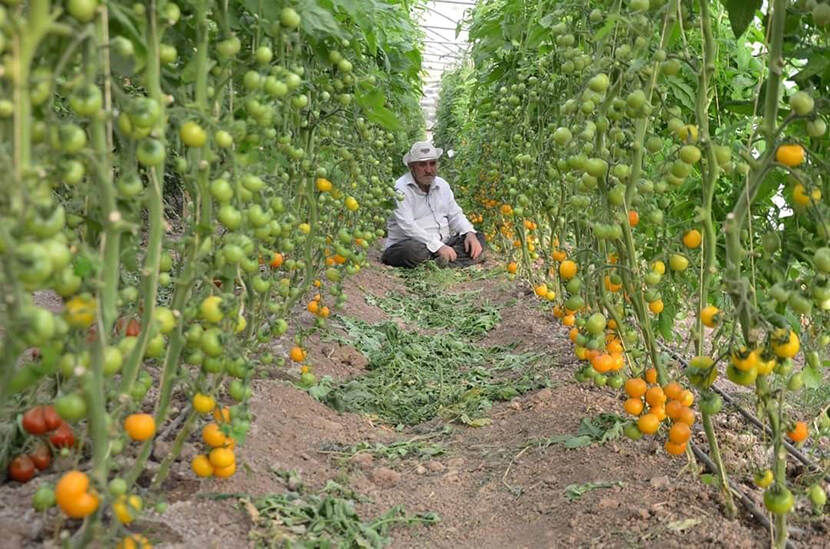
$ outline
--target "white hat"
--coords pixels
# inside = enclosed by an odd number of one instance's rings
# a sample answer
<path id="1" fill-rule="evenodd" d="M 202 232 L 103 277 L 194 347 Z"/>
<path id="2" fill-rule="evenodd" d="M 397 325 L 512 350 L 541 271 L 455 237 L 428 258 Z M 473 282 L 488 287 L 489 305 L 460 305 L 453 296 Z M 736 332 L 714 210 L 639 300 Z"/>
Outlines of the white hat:
<path id="1" fill-rule="evenodd" d="M 424 141 L 422 142 L 415 142 L 411 147 L 408 153 L 405 154 L 403 158 L 403 163 L 408 166 L 410 163 L 428 160 L 436 160 L 441 157 L 443 153 L 443 149 L 434 147 L 432 143 L 428 141 Z"/>

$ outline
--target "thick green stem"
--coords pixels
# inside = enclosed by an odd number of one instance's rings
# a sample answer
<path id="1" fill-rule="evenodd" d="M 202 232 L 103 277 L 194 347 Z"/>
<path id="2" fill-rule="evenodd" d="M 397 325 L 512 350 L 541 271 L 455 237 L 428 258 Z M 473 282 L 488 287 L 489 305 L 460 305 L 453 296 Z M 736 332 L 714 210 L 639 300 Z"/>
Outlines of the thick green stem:
<path id="1" fill-rule="evenodd" d="M 120 391 L 128 393 L 137 376 L 150 337 L 157 297 L 159 272 L 164 232 L 163 191 L 164 163 L 148 170 L 149 180 L 147 202 L 149 225 L 148 238 L 142 273 L 143 312 L 141 320 L 141 331 L 123 370 Z M 147 23 L 147 64 L 144 74 L 145 85 L 151 98 L 158 102 L 163 110 L 157 128 L 166 128 L 167 120 L 164 107 L 165 102 L 160 83 L 160 71 L 159 48 L 161 39 L 156 18 L 156 2 L 152 0 L 146 11 Z"/>
<path id="2" fill-rule="evenodd" d="M 91 143 L 95 160 L 94 167 L 98 194 L 104 217 L 104 230 L 101 236 L 101 250 L 103 260 L 97 294 L 99 315 L 97 319 L 97 335 L 92 356 L 91 371 L 85 376 L 84 389 L 88 410 L 89 432 L 92 443 L 93 476 L 102 487 L 106 483 L 108 471 L 108 433 L 104 367 L 105 353 L 117 312 L 117 295 L 119 279 L 120 229 L 121 216 L 117 209 L 112 177 L 111 157 L 107 141 L 107 129 L 103 117 L 97 116 L 90 123 Z M 105 54 L 107 48 L 102 48 L 105 35 L 103 7 L 96 21 L 94 38 L 88 41 L 86 56 L 87 79 L 92 82 L 97 79 L 101 68 L 100 55 Z"/>
<path id="3" fill-rule="evenodd" d="M 703 355 L 703 337 L 704 329 L 700 312 L 708 301 L 708 289 L 714 269 L 715 253 L 717 243 L 712 216 L 712 207 L 715 184 L 718 178 L 719 168 L 709 129 L 709 82 L 715 68 L 715 43 L 712 32 L 708 0 L 699 0 L 702 35 L 703 39 L 703 58 L 698 77 L 698 91 L 696 105 L 696 115 L 700 138 L 706 154 L 706 160 L 702 170 L 702 190 L 703 198 L 702 213 L 703 235 L 703 262 L 700 283 L 700 301 L 697 313 L 697 330 L 699 335 L 696 347 L 697 355 Z"/>
<path id="4" fill-rule="evenodd" d="M 706 437 L 709 444 L 711 456 L 716 465 L 719 484 L 723 495 L 727 515 L 733 518 L 736 514 L 736 509 L 728 483 L 728 479 L 713 426 L 712 419 L 710 414 L 702 413 L 702 421 Z"/>
<path id="5" fill-rule="evenodd" d="M 769 169 L 775 146 L 775 130 L 781 86 L 783 66 L 783 36 L 786 19 L 786 0 L 773 0 L 770 7 L 770 20 L 768 70 L 764 108 L 764 116 L 761 126 L 761 131 L 765 138 L 766 146 L 764 154 L 753 164 L 745 190 L 741 195 L 724 223 L 724 229 L 726 241 L 726 263 L 727 289 L 738 313 L 744 339 L 750 341 L 754 322 L 754 308 L 747 298 L 750 284 L 742 275 L 741 265 L 746 254 L 740 243 L 740 235 L 743 225 L 759 187 Z"/>

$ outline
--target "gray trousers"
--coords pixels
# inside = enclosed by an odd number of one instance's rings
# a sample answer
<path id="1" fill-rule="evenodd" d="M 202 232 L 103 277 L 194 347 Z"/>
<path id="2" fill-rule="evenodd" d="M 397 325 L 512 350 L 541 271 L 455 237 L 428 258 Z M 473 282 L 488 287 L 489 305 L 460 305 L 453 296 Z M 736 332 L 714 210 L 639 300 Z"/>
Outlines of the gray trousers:
<path id="1" fill-rule="evenodd" d="M 396 267 L 412 268 L 428 260 L 437 258 L 439 254 L 429 252 L 425 244 L 413 239 L 405 239 L 385 249 L 380 260 L 385 264 Z M 475 233 L 483 249 L 481 256 L 474 260 L 464 249 L 464 235 L 457 235 L 453 237 L 446 244 L 454 249 L 458 258 L 446 265 L 452 267 L 466 267 L 481 262 L 484 251 L 488 247 L 482 233 Z"/>

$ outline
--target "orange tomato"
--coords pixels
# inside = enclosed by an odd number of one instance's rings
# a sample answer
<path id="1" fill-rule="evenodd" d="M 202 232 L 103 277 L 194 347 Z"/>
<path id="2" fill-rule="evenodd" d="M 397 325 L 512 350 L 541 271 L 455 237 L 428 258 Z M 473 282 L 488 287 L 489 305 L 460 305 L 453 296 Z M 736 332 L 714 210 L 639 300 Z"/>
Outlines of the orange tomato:
<path id="1" fill-rule="evenodd" d="M 679 444 L 685 444 L 691 436 L 691 428 L 686 423 L 677 422 L 672 425 L 669 431 L 669 440 L 674 443 Z"/>
<path id="2" fill-rule="evenodd" d="M 668 399 L 675 400 L 680 400 L 683 390 L 682 386 L 678 382 L 672 381 L 667 384 L 663 387 L 663 391 Z"/>
<path id="3" fill-rule="evenodd" d="M 219 424 L 212 422 L 205 426 L 202 431 L 202 437 L 204 442 L 209 446 L 215 448 L 224 446 L 228 443 L 228 439 L 224 433 L 220 429 Z"/>
<path id="4" fill-rule="evenodd" d="M 692 229 L 685 233 L 682 239 L 684 245 L 688 248 L 693 249 L 697 248 L 701 245 L 702 241 L 702 236 L 700 232 L 696 229 Z"/>
<path id="5" fill-rule="evenodd" d="M 689 426 L 693 425 L 695 421 L 695 415 L 693 410 L 687 406 L 683 406 L 675 421 L 684 423 Z"/>
<path id="6" fill-rule="evenodd" d="M 507 272 L 511 274 L 515 274 L 517 272 L 518 266 L 516 262 L 512 261 L 508 263 L 506 268 Z"/>
<path id="7" fill-rule="evenodd" d="M 806 422 L 802 421 L 797 421 L 794 426 L 792 430 L 787 432 L 788 437 L 795 442 L 801 442 L 805 440 L 808 436 L 808 427 Z"/>
<path id="8" fill-rule="evenodd" d="M 210 464 L 213 468 L 219 468 L 219 469 L 227 467 L 235 462 L 235 458 L 234 453 L 231 449 L 223 447 L 218 447 L 211 450 L 208 457 Z"/>
<path id="9" fill-rule="evenodd" d="M 203 454 L 199 454 L 192 459 L 191 468 L 196 475 L 200 477 L 209 477 L 213 475 L 213 468 L 207 456 Z"/>
<path id="10" fill-rule="evenodd" d="M 646 413 L 638 418 L 637 422 L 637 426 L 640 431 L 644 434 L 652 434 L 656 433 L 659 428 L 660 422 L 659 418 L 655 414 L 651 413 Z"/>
<path id="11" fill-rule="evenodd" d="M 642 412 L 644 408 L 643 402 L 640 398 L 636 398 L 632 397 L 627 399 L 624 404 L 624 410 L 628 413 L 635 416 L 639 416 Z"/>
<path id="12" fill-rule="evenodd" d="M 667 452 L 672 455 L 678 456 L 684 454 L 686 449 L 686 443 L 677 444 L 668 440 L 665 443 L 665 448 Z"/>
<path id="13" fill-rule="evenodd" d="M 629 210 L 628 215 L 629 224 L 631 227 L 635 227 L 638 225 L 639 221 L 639 213 L 633 210 Z"/>
<path id="14" fill-rule="evenodd" d="M 231 421 L 230 414 L 230 408 L 226 406 L 226 407 L 214 409 L 213 414 L 214 419 L 218 422 L 223 423 L 228 423 Z"/>
<path id="15" fill-rule="evenodd" d="M 574 261 L 570 260 L 565 260 L 560 263 L 559 268 L 559 273 L 562 278 L 566 280 L 572 279 L 576 274 L 578 270 L 578 266 Z"/>
<path id="16" fill-rule="evenodd" d="M 646 392 L 648 387 L 646 382 L 641 378 L 629 378 L 624 385 L 624 389 L 626 393 L 629 397 L 638 398 L 642 397 Z"/>
<path id="17" fill-rule="evenodd" d="M 283 254 L 275 252 L 272 257 L 271 261 L 270 262 L 270 266 L 273 268 L 278 268 L 282 265 L 284 261 L 284 257 Z"/>
<path id="18" fill-rule="evenodd" d="M 290 359 L 296 362 L 301 362 L 305 360 L 306 356 L 306 352 L 302 348 L 298 346 L 294 346 L 290 351 Z"/>
<path id="19" fill-rule="evenodd" d="M 153 437 L 156 431 L 155 421 L 153 415 L 142 413 L 140 414 L 130 414 L 125 420 L 124 425 L 124 429 L 129 437 L 133 440 L 140 441 L 145 441 Z"/>
<path id="20" fill-rule="evenodd" d="M 654 386 L 649 388 L 646 392 L 645 398 L 647 403 L 651 406 L 662 406 L 666 401 L 666 396 L 662 388 L 658 386 Z"/>
<path id="21" fill-rule="evenodd" d="M 669 418 L 673 420 L 677 420 L 680 416 L 683 410 L 684 406 L 679 400 L 670 400 L 665 406 L 666 413 Z"/>
<path id="22" fill-rule="evenodd" d="M 645 379 L 649 384 L 653 384 L 657 383 L 657 371 L 654 367 L 647 369 L 645 373 Z"/>
<path id="23" fill-rule="evenodd" d="M 789 167 L 794 167 L 799 165 L 804 162 L 805 152 L 802 146 L 798 144 L 781 144 L 776 151 L 776 161 Z"/>

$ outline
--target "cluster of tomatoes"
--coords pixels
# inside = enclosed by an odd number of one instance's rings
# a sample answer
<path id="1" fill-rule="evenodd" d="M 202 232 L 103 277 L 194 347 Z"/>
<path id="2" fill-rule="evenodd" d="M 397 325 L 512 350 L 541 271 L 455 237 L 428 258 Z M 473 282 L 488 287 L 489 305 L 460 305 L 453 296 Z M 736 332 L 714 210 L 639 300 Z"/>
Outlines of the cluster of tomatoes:
<path id="1" fill-rule="evenodd" d="M 215 421 L 207 423 L 203 428 L 201 433 L 203 442 L 210 448 L 206 454 L 198 454 L 191 459 L 191 469 L 199 477 L 207 477 L 226 478 L 232 476 L 236 472 L 235 440 L 222 431 L 222 425 L 229 425 L 231 420 L 231 412 L 229 408 L 218 408 L 213 397 L 199 393 L 194 396 L 192 403 L 194 410 L 201 414 L 212 414 Z"/>
<path id="2" fill-rule="evenodd" d="M 72 427 L 56 412 L 54 407 L 50 405 L 44 406 L 35 406 L 24 413 L 21 419 L 21 426 L 27 434 L 37 437 L 30 452 L 19 455 L 12 459 L 8 466 L 8 474 L 11 479 L 21 483 L 29 482 L 38 472 L 48 468 L 52 461 L 52 449 L 68 449 L 73 447 L 75 443 L 75 436 Z"/>

